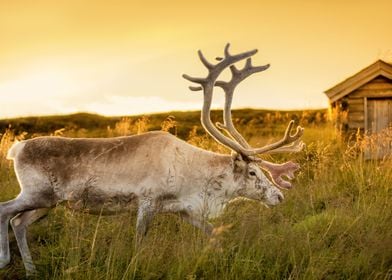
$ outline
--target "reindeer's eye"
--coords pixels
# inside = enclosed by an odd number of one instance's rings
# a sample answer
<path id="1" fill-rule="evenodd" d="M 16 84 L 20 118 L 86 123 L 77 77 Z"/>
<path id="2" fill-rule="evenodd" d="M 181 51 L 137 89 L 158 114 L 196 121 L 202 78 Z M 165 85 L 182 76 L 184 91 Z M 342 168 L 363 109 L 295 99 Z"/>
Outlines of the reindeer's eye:
<path id="1" fill-rule="evenodd" d="M 251 176 L 256 176 L 256 173 L 254 171 L 250 171 L 249 174 Z"/>

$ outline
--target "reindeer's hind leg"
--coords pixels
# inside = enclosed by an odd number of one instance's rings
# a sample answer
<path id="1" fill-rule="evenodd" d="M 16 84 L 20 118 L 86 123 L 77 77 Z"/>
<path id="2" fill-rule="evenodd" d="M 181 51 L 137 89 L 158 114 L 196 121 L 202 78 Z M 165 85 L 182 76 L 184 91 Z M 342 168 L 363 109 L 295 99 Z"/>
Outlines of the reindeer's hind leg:
<path id="1" fill-rule="evenodd" d="M 10 261 L 9 241 L 8 234 L 8 228 L 10 219 L 19 213 L 24 211 L 28 209 L 26 206 L 26 201 L 20 196 L 12 200 L 6 202 L 0 203 L 0 268 L 5 267 Z"/>
<path id="2" fill-rule="evenodd" d="M 48 214 L 49 208 L 41 208 L 21 213 L 11 219 L 11 225 L 13 229 L 17 242 L 19 249 L 26 271 L 27 275 L 33 275 L 36 271 L 35 266 L 32 259 L 28 245 L 26 237 L 27 227 L 42 217 Z"/>
<path id="3" fill-rule="evenodd" d="M 34 193 L 21 193 L 14 199 L 6 202 L 0 203 L 0 268 L 4 267 L 9 263 L 10 259 L 8 229 L 10 219 L 14 217 L 18 214 L 23 212 L 32 210 L 40 208 L 50 208 L 53 204 L 50 198 L 43 199 L 42 194 L 38 191 Z"/>

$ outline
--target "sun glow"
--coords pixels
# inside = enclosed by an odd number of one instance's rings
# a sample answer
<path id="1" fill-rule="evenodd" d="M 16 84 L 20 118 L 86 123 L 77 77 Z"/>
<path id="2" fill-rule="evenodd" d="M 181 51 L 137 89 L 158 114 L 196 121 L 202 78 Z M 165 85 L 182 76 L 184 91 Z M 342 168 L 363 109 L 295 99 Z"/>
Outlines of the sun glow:
<path id="1" fill-rule="evenodd" d="M 27 67 L 12 79 L 4 81 L 0 81 L 0 96 L 2 100 L 7 106 L 1 106 L 2 114 L 5 118 L 23 114 L 15 112 L 24 112 L 25 115 L 39 115 L 65 113 L 72 113 L 77 111 L 67 106 L 63 101 L 70 97 L 69 94 L 79 90 L 79 86 L 74 77 L 69 72 L 62 69 L 56 69 L 53 67 Z"/>
<path id="2" fill-rule="evenodd" d="M 206 71 L 198 60 L 196 51 L 201 48 L 209 60 L 222 55 L 224 45 L 228 42 L 232 43 L 232 53 L 258 48 L 259 52 L 254 58 L 254 65 L 270 63 L 272 68 L 242 83 L 234 99 L 233 108 L 251 107 L 256 108 L 283 109 L 326 108 L 328 103 L 323 91 L 378 59 L 392 60 L 389 50 L 392 44 L 392 36 L 385 36 L 385 26 L 392 26 L 391 0 L 367 1 L 360 1 L 354 5 L 349 1 L 258 1 L 254 0 L 236 1 L 210 1 L 200 0 L 197 4 L 187 1 L 168 0 L 164 2 L 154 1 L 57 1 L 41 0 L 32 2 L 0 1 L 0 118 L 31 115 L 57 114 L 87 111 L 103 114 L 135 114 L 200 108 L 201 96 L 197 93 L 190 93 L 186 87 L 190 84 L 181 78 L 182 73 L 204 77 Z M 221 100 L 219 96 L 217 103 L 221 108 Z"/>
<path id="3" fill-rule="evenodd" d="M 63 72 L 59 71 L 51 70 L 52 71 L 31 72 L 24 75 L 0 84 L 0 95 L 8 95 L 8 99 L 15 99 L 22 100 L 31 97 L 36 96 L 40 96 L 44 98 L 49 98 L 56 96 L 66 95 L 73 83 L 69 75 Z"/>

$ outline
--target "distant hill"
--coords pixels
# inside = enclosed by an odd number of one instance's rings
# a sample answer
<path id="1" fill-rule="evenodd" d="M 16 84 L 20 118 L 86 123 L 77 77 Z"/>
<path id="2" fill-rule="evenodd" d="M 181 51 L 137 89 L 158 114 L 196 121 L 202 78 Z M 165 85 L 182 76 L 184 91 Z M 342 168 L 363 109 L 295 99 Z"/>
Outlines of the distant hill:
<path id="1" fill-rule="evenodd" d="M 188 111 L 184 112 L 178 111 L 171 112 L 145 115 L 126 116 L 120 117 L 107 117 L 95 114 L 81 113 L 66 115 L 42 116 L 36 117 L 25 117 L 0 120 L 0 134 L 6 129 L 10 127 L 17 134 L 24 132 L 39 134 L 50 134 L 57 130 L 64 128 L 68 130 L 74 130 L 85 129 L 91 131 L 102 131 L 113 127 L 124 118 L 128 118 L 131 120 L 137 120 L 144 116 L 148 118 L 149 130 L 159 130 L 163 121 L 169 116 L 174 117 L 178 127 L 177 132 L 180 137 L 188 134 L 190 129 L 195 126 L 200 127 L 200 111 Z M 319 122 L 325 122 L 327 117 L 327 109 L 299 111 L 281 111 L 265 110 L 241 109 L 232 111 L 234 121 L 242 126 L 246 126 L 250 123 L 267 125 L 271 122 L 278 123 L 286 123 L 289 119 L 293 119 L 299 122 L 304 121 L 308 124 Z M 221 121 L 222 111 L 214 109 L 211 113 L 213 121 Z M 100 136 L 98 132 L 95 136 Z"/>

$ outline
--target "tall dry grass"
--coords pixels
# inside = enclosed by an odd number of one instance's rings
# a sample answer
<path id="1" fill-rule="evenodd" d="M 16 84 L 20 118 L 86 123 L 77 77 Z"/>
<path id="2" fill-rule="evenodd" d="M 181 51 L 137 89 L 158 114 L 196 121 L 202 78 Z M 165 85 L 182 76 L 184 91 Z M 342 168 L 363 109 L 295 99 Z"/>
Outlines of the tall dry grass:
<path id="1" fill-rule="evenodd" d="M 177 215 L 159 215 L 155 219 L 141 250 L 134 251 L 135 217 L 134 213 L 115 216 L 93 216 L 67 210 L 60 206 L 53 210 L 48 217 L 31 226 L 29 233 L 30 246 L 39 271 L 37 279 L 235 279 L 390 279 L 392 275 L 392 190 L 391 186 L 392 176 L 391 159 L 386 157 L 379 160 L 365 160 L 365 139 L 358 137 L 353 145 L 343 141 L 330 125 L 314 126 L 308 125 L 303 139 L 307 144 L 306 150 L 298 154 L 265 158 L 279 162 L 294 158 L 302 167 L 295 180 L 295 188 L 285 192 L 285 202 L 277 207 L 268 209 L 256 202 L 238 200 L 230 204 L 223 215 L 213 221 L 219 229 L 213 239 L 209 239 L 198 230 L 183 222 Z M 11 130 L 3 133 L 0 145 L 0 196 L 2 201 L 9 199 L 18 193 L 18 186 L 10 163 L 3 158 L 14 137 Z M 23 278 L 24 271 L 17 249 L 15 240 L 11 238 L 12 263 L 0 272 L 0 277 L 7 279 Z M 210 137 L 194 128 L 185 141 L 203 148 L 223 152 L 229 152 L 212 141 Z M 144 125 L 136 125 L 135 121 L 124 119 L 111 130 L 107 130 L 107 135 L 123 135 L 134 134 L 148 126 L 148 122 Z M 256 120 L 253 125 L 248 125 L 242 132 L 253 145 L 270 141 L 263 138 Z M 275 136 L 283 132 L 284 126 L 270 127 Z M 162 128 L 173 129 L 173 124 L 162 124 Z M 62 135 L 67 135 L 67 131 L 62 131 Z"/>

